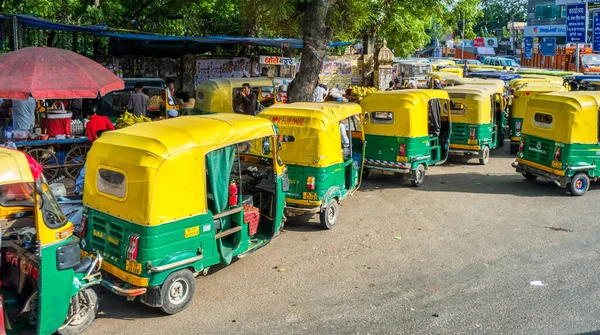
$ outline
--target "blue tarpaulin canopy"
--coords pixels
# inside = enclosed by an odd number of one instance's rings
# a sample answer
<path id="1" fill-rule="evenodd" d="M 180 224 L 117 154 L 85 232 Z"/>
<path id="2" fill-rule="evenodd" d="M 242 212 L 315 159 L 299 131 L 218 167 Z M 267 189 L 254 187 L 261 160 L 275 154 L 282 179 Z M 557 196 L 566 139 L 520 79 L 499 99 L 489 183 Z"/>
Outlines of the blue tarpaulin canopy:
<path id="1" fill-rule="evenodd" d="M 286 46 L 290 48 L 302 48 L 302 39 L 288 38 L 267 38 L 245 37 L 221 36 L 208 36 L 204 37 L 192 36 L 174 36 L 150 34 L 146 33 L 125 32 L 111 29 L 104 25 L 86 26 L 82 26 L 51 22 L 31 15 L 2 15 L 0 18 L 6 19 L 15 17 L 28 28 L 36 28 L 61 31 L 88 33 L 97 36 L 101 36 L 123 40 L 146 42 L 158 42 L 178 44 L 179 43 L 188 43 L 192 45 L 204 45 L 204 48 L 213 46 L 219 44 L 236 44 L 275 47 L 279 47 Z M 335 47 L 351 45 L 351 42 L 335 42 L 330 44 L 330 47 Z"/>

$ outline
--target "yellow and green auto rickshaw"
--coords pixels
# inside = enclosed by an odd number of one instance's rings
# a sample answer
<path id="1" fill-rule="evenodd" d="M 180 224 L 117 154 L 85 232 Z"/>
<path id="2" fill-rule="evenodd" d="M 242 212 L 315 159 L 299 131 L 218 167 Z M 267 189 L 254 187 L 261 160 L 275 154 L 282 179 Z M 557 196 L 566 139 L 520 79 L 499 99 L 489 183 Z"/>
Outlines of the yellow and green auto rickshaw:
<path id="1" fill-rule="evenodd" d="M 460 66 L 438 66 L 437 72 L 446 73 L 453 73 L 457 76 L 462 78 L 464 75 L 463 68 Z"/>
<path id="2" fill-rule="evenodd" d="M 362 109 L 357 103 L 296 103 L 272 106 L 257 116 L 271 121 L 277 126 L 282 145 L 279 155 L 288 168 L 290 187 L 286 195 L 286 213 L 290 216 L 309 213 L 320 213 L 320 224 L 327 229 L 334 228 L 339 218 L 339 202 L 359 188 L 361 179 L 363 162 L 364 136 L 362 129 Z"/>
<path id="3" fill-rule="evenodd" d="M 578 92 L 558 92 L 539 94 L 529 100 L 523 121 L 521 140 L 516 160 L 513 164 L 517 172 L 522 173 L 526 179 L 533 180 L 539 177 L 552 181 L 561 187 L 567 187 L 572 195 L 581 196 L 589 190 L 590 180 L 597 180 L 600 175 L 600 167 L 598 167 L 598 158 L 600 153 L 599 122 L 600 92 Z"/>
<path id="4" fill-rule="evenodd" d="M 563 92 L 568 90 L 563 85 L 551 82 L 545 82 L 533 82 L 522 84 L 514 88 L 509 116 L 509 123 L 510 149 L 510 153 L 513 154 L 517 153 L 521 139 L 521 130 L 528 101 L 540 93 L 557 92 Z"/>
<path id="5" fill-rule="evenodd" d="M 488 163 L 490 150 L 503 145 L 504 139 L 504 131 L 506 123 L 505 100 L 503 93 L 493 86 L 471 85 L 446 87 L 444 90 L 448 92 L 451 100 L 450 112 L 452 116 L 452 130 L 450 144 L 450 153 L 462 155 L 478 155 L 480 164 L 484 165 Z"/>
<path id="6" fill-rule="evenodd" d="M 90 287 L 101 282 L 99 267 L 102 263 L 102 257 L 80 259 L 79 239 L 73 236 L 73 226 L 66 218 L 41 173 L 41 166 L 20 151 L 0 148 L 0 224 L 2 233 L 0 275 L 1 286 L 0 297 L 0 333 L 7 334 L 29 332 L 37 334 L 79 334 L 95 319 L 98 307 L 98 299 L 96 294 Z"/>
<path id="7" fill-rule="evenodd" d="M 202 81 L 196 89 L 195 101 L 195 111 L 197 114 L 216 113 L 235 113 L 238 106 L 234 106 L 234 101 L 241 89 L 244 83 L 250 84 L 252 92 L 256 94 L 258 101 L 264 108 L 279 102 L 279 95 L 276 89 L 272 78 L 262 77 L 257 78 L 227 78 L 213 79 Z"/>
<path id="8" fill-rule="evenodd" d="M 132 300 L 139 295 L 143 304 L 161 308 L 166 314 L 175 314 L 188 306 L 194 293 L 196 283 L 195 276 L 201 273 L 207 274 L 209 267 L 218 264 L 228 265 L 235 258 L 239 258 L 266 245 L 279 233 L 282 224 L 287 180 L 283 165 L 279 162 L 275 127 L 269 121 L 252 116 L 225 113 L 200 116 L 186 116 L 155 122 L 138 124 L 119 130 L 105 133 L 94 143 L 88 154 L 83 200 L 85 204 L 82 233 L 85 238 L 85 252 L 99 251 L 104 257 L 102 284 L 116 294 L 125 296 Z"/>
<path id="9" fill-rule="evenodd" d="M 378 92 L 368 95 L 360 102 L 365 114 L 365 138 L 367 144 L 365 158 L 364 176 L 368 176 L 369 171 L 373 169 L 385 172 L 402 173 L 415 186 L 420 186 L 423 182 L 426 171 L 430 166 L 441 164 L 447 160 L 451 126 L 450 117 L 447 112 L 450 100 L 447 92 L 442 90 L 409 90 L 385 92 Z"/>
<path id="10" fill-rule="evenodd" d="M 446 81 L 451 80 L 462 78 L 453 72 L 429 72 L 427 75 L 427 88 L 433 88 L 434 86 L 434 79 L 438 79 L 442 85 L 446 85 Z"/>

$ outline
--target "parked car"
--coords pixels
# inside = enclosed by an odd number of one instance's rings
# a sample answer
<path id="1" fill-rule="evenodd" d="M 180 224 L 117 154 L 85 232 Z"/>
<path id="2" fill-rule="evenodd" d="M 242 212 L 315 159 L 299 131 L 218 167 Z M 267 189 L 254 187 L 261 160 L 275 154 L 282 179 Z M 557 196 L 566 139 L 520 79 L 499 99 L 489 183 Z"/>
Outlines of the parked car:
<path id="1" fill-rule="evenodd" d="M 521 66 L 514 60 L 509 58 L 503 57 L 487 57 L 483 62 L 484 65 L 501 66 L 503 66 L 515 68 L 519 68 Z"/>

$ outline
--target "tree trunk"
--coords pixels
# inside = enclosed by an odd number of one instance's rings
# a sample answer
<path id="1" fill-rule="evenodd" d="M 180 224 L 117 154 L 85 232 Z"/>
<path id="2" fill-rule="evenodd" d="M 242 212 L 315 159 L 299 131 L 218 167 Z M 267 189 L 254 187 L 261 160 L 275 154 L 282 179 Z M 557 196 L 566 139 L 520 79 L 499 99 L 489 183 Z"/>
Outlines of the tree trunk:
<path id="1" fill-rule="evenodd" d="M 336 0 L 310 0 L 306 4 L 302 26 L 303 40 L 303 45 L 300 68 L 298 73 L 295 78 L 291 90 L 288 95 L 288 101 L 293 102 L 303 102 L 312 101 L 313 91 L 317 83 L 322 67 L 323 61 L 327 53 L 332 33 L 331 28 L 326 26 L 326 17 L 329 8 Z"/>

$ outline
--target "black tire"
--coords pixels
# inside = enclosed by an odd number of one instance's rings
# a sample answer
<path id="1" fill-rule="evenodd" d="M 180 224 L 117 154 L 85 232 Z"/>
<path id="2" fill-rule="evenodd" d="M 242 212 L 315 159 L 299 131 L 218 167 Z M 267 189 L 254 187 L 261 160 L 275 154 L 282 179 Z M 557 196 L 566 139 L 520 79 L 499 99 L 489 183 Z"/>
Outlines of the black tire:
<path id="1" fill-rule="evenodd" d="M 79 334 L 86 330 L 91 324 L 95 320 L 98 310 L 98 298 L 96 292 L 90 288 L 84 290 L 88 297 L 90 301 L 90 305 L 81 308 L 80 314 L 74 318 L 68 325 L 63 325 L 57 332 L 58 334 L 65 335 L 74 335 Z M 80 305 L 81 306 L 87 305 L 87 298 L 86 300 L 83 291 L 78 293 L 78 297 Z"/>
<path id="2" fill-rule="evenodd" d="M 162 303 L 161 311 L 171 315 L 182 311 L 188 306 L 194 294 L 196 282 L 193 273 L 187 269 L 183 269 L 170 274 L 162 285 L 160 291 Z"/>
<path id="3" fill-rule="evenodd" d="M 330 229 L 334 228 L 336 224 L 339 217 L 339 204 L 335 198 L 330 200 L 327 204 L 326 208 L 320 213 L 320 222 L 323 228 Z"/>
<path id="4" fill-rule="evenodd" d="M 505 135 L 504 131 L 506 130 L 502 129 L 501 128 L 499 135 L 498 147 L 500 147 L 504 146 Z"/>
<path id="5" fill-rule="evenodd" d="M 510 147 L 510 153 L 512 154 L 516 154 L 518 151 L 519 145 L 517 144 L 511 144 Z"/>
<path id="6" fill-rule="evenodd" d="M 371 171 L 371 169 L 369 168 L 363 168 L 362 179 L 362 180 L 366 180 L 368 177 Z"/>
<path id="7" fill-rule="evenodd" d="M 528 172 L 525 172 L 521 174 L 528 180 L 532 180 L 532 181 L 537 179 L 539 177 L 535 175 Z"/>
<path id="8" fill-rule="evenodd" d="M 480 155 L 479 162 L 482 165 L 487 165 L 489 161 L 489 159 L 490 151 L 489 146 L 484 146 Z"/>
<path id="9" fill-rule="evenodd" d="M 420 187 L 422 184 L 424 180 L 426 172 L 423 164 L 420 164 L 415 170 L 411 172 L 412 176 L 411 183 L 414 187 Z"/>
<path id="10" fill-rule="evenodd" d="M 590 180 L 587 174 L 582 172 L 578 172 L 571 178 L 571 182 L 567 185 L 572 195 L 577 196 L 581 196 L 585 194 L 589 190 Z"/>

